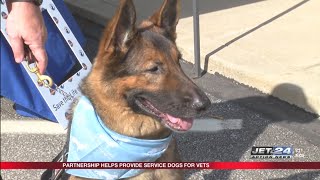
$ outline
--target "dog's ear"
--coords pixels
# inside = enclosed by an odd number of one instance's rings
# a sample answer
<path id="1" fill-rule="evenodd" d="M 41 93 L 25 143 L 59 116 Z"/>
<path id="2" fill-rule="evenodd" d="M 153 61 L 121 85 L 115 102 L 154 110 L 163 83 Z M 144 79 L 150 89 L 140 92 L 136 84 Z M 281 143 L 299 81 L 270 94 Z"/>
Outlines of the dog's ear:
<path id="1" fill-rule="evenodd" d="M 176 37 L 176 27 L 178 23 L 179 19 L 180 9 L 180 0 L 165 0 L 161 7 L 150 19 L 154 24 L 155 25 L 163 29 L 166 37 L 174 41 L 175 41 Z"/>
<path id="2" fill-rule="evenodd" d="M 136 33 L 136 13 L 134 5 L 132 1 L 133 0 L 120 0 L 120 4 L 118 9 L 108 25 L 104 33 L 104 37 L 100 43 L 99 55 L 101 53 L 111 53 L 115 51 L 117 53 L 125 54 L 129 48 L 130 44 L 134 38 Z"/>

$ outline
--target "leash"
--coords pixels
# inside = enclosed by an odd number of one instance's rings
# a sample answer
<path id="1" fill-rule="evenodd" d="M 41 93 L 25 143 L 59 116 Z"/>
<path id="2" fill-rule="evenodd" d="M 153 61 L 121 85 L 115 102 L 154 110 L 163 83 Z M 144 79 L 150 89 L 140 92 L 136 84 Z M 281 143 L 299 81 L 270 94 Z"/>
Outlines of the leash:
<path id="1" fill-rule="evenodd" d="M 29 72 L 33 73 L 37 76 L 38 80 L 37 81 L 39 86 L 43 86 L 49 89 L 50 89 L 51 93 L 55 93 L 56 91 L 65 97 L 69 95 L 59 87 L 57 84 L 55 84 L 51 77 L 47 75 L 44 75 L 40 74 L 39 69 L 37 65 L 37 63 L 34 59 L 34 57 L 30 48 L 26 45 L 24 45 L 25 55 L 25 61 L 27 61 L 27 68 Z"/>

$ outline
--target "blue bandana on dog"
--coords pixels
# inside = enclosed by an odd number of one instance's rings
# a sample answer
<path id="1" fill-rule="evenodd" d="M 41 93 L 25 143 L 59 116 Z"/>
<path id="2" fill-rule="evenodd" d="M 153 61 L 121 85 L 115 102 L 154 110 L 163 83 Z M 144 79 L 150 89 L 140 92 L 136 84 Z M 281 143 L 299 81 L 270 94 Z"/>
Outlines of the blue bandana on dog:
<path id="1" fill-rule="evenodd" d="M 96 113 L 90 101 L 84 96 L 82 96 L 79 101 L 75 109 L 70 133 L 69 151 L 67 161 L 70 162 L 153 162 L 161 156 L 166 150 L 172 138 L 171 135 L 165 139 L 155 140 L 149 140 L 139 139 L 122 135 L 115 132 L 106 127 Z M 143 172 L 143 170 L 137 169 L 69 169 L 66 173 L 73 175 L 86 178 L 99 179 L 116 179 L 132 177 L 137 175 Z"/>

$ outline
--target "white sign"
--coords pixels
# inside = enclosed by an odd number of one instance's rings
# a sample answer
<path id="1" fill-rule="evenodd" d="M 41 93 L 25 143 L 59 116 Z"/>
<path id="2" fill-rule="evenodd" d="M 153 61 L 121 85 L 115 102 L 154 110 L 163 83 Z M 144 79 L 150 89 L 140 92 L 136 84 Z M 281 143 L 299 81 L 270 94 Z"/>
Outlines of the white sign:
<path id="1" fill-rule="evenodd" d="M 22 64 L 25 69 L 47 104 L 54 115 L 60 124 L 65 128 L 67 128 L 68 123 L 70 116 L 68 112 L 70 105 L 77 96 L 82 95 L 78 88 L 78 86 L 82 79 L 87 76 L 90 71 L 92 65 L 76 38 L 56 7 L 52 0 L 44 0 L 40 7 L 42 11 L 46 10 L 53 20 L 77 59 L 83 68 L 76 73 L 66 81 L 59 86 L 56 91 L 48 88 L 44 86 L 40 86 L 37 81 L 38 81 L 37 75 L 27 70 L 28 63 L 24 61 Z M 1 32 L 10 44 L 6 30 L 6 21 L 8 12 L 5 0 L 1 0 Z"/>

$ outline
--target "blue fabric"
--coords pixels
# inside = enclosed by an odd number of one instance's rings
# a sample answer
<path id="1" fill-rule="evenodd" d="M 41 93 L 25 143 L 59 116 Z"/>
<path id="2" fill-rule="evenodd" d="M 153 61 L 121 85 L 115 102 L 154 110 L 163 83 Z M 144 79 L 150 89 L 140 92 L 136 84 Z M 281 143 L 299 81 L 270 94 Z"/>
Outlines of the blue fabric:
<path id="1" fill-rule="evenodd" d="M 161 156 L 166 150 L 172 138 L 172 135 L 166 138 L 158 140 L 149 140 L 139 139 L 122 135 L 115 132 L 106 127 L 96 113 L 90 101 L 83 95 L 75 108 L 71 127 L 68 157 L 67 161 L 70 162 L 153 162 Z M 81 177 L 96 179 L 109 179 L 111 180 L 132 177 L 144 172 L 140 169 L 69 169 L 66 173 Z"/>
<path id="2" fill-rule="evenodd" d="M 57 122 L 57 121 L 37 89 L 22 66 L 22 65 L 15 63 L 11 48 L 4 37 L 1 32 L 1 42 L 0 46 L 1 52 L 1 65 L 1 89 L 0 94 L 16 103 L 15 108 L 20 115 L 45 118 Z M 71 50 L 65 41 L 63 37 L 46 11 L 44 11 L 43 14 L 48 33 L 48 39 L 46 45 L 46 49 L 48 56 L 48 63 L 47 72 L 57 84 L 62 82 L 64 78 L 72 68 L 76 61 L 77 61 Z M 54 0 L 55 4 L 76 37 L 81 45 L 84 45 L 85 41 L 84 37 L 75 21 L 62 0 Z"/>

